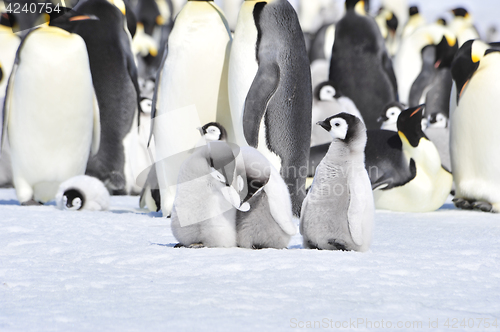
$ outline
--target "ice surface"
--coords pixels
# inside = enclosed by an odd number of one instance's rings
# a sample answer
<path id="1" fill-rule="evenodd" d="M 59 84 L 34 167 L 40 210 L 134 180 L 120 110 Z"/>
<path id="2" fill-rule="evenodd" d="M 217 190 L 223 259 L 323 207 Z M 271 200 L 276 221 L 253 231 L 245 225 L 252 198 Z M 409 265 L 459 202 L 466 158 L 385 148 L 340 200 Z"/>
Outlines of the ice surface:
<path id="1" fill-rule="evenodd" d="M 155 214 L 147 214 L 138 210 L 138 197 L 112 197 L 110 212 L 74 212 L 57 210 L 54 206 L 22 207 L 17 204 L 14 189 L 1 189 L 0 194 L 0 331 L 196 331 L 287 331 L 299 329 L 310 321 L 319 321 L 322 325 L 359 319 L 388 323 L 422 321 L 423 330 L 428 329 L 429 320 L 439 319 L 440 330 L 448 330 L 444 325 L 446 318 L 476 319 L 476 331 L 479 318 L 500 319 L 500 215 L 455 210 L 450 203 L 437 212 L 420 214 L 377 211 L 373 245 L 368 253 L 301 250 L 301 235 L 294 236 L 288 250 L 207 249 L 172 248 L 177 243 L 170 230 L 170 221 Z M 357 326 L 361 330 L 378 330 L 362 324 Z"/>

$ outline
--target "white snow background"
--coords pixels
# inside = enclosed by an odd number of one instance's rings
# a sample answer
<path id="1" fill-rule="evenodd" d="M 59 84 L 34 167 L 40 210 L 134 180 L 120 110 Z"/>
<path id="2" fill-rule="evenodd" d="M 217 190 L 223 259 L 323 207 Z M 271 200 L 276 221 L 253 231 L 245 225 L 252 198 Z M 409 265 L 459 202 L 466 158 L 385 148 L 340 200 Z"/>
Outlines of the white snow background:
<path id="1" fill-rule="evenodd" d="M 404 330 L 415 322 L 422 322 L 422 330 L 447 331 L 446 319 L 473 322 L 475 331 L 496 331 L 496 327 L 484 328 L 483 318 L 500 321 L 500 215 L 456 210 L 450 202 L 437 212 L 420 214 L 377 211 L 371 251 L 366 253 L 308 250 L 302 249 L 300 234 L 293 237 L 288 250 L 208 249 L 172 248 L 177 242 L 171 232 L 169 219 L 138 211 L 138 197 L 112 197 L 110 212 L 74 212 L 57 210 L 55 206 L 19 207 L 14 189 L 1 189 L 0 197 L 0 331 L 282 331 L 305 330 L 309 320 L 329 329 L 343 323 L 347 330 L 381 330 L 390 323 L 394 330 Z M 438 322 L 439 329 L 429 329 L 429 320 Z M 371 327 L 357 319 L 371 322 Z"/>
<path id="2" fill-rule="evenodd" d="M 379 330 L 431 330 L 500 331 L 500 325 L 487 327 L 486 323 L 500 322 L 500 215 L 456 210 L 450 202 L 436 212 L 419 214 L 376 211 L 372 248 L 368 253 L 308 250 L 301 249 L 301 235 L 293 237 L 288 250 L 198 249 L 172 248 L 177 243 L 170 230 L 170 220 L 139 210 L 137 197 L 112 197 L 110 212 L 77 212 L 59 211 L 52 205 L 33 207 L 19 207 L 14 189 L 0 189 L 0 331 L 259 331 L 340 330 L 374 331 Z M 469 7 L 482 33 L 492 23 L 498 24 L 500 0 L 463 1 L 439 0 L 416 0 L 424 14 L 430 21 L 460 3 Z M 306 329 L 308 323 L 317 328 Z"/>

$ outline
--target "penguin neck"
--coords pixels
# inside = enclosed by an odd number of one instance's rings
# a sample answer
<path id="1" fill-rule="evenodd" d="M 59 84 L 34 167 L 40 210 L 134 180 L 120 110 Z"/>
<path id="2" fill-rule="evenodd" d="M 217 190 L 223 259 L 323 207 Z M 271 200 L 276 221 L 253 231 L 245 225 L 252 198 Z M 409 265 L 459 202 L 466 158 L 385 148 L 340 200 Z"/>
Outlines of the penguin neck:
<path id="1" fill-rule="evenodd" d="M 364 162 L 364 151 L 359 151 L 351 149 L 346 143 L 335 138 L 330 145 L 328 151 L 323 160 L 327 164 L 338 164 L 344 162 Z"/>

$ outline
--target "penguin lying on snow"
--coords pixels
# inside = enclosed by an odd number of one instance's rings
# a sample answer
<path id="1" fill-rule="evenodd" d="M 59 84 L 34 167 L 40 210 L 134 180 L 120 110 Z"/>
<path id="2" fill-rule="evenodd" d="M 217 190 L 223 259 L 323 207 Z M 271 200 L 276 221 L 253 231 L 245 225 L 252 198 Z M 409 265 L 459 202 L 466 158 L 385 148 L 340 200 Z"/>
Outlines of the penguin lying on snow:
<path id="1" fill-rule="evenodd" d="M 55 198 L 57 208 L 64 210 L 91 210 L 93 211 L 108 210 L 110 201 L 110 196 L 108 191 L 102 182 L 96 178 L 84 175 L 80 175 L 69 179 L 60 185 Z"/>
<path id="2" fill-rule="evenodd" d="M 303 239 L 304 248 L 322 249 L 368 251 L 371 241 L 374 213 L 373 197 L 369 179 L 364 164 L 364 150 L 366 142 L 366 128 L 359 118 L 345 113 L 341 113 L 318 123 L 332 135 L 333 140 L 326 155 L 318 166 L 312 185 L 304 201 L 301 214 L 300 229 Z"/>

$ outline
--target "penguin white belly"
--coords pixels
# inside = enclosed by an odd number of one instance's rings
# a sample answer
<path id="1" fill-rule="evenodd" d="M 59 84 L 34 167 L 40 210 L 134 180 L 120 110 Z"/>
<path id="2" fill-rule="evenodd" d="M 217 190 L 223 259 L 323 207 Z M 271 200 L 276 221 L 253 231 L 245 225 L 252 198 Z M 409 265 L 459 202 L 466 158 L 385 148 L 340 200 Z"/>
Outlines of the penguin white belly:
<path id="1" fill-rule="evenodd" d="M 206 123 L 216 121 L 220 96 L 228 95 L 221 90 L 227 87 L 220 83 L 227 56 L 227 49 L 231 40 L 230 34 L 221 18 L 216 6 L 207 2 L 189 1 L 178 15 L 175 26 L 169 37 L 169 51 L 161 73 L 161 79 L 158 89 L 158 101 L 154 127 L 157 161 L 157 169 L 162 201 L 162 210 L 164 215 L 168 215 L 172 208 L 175 180 L 179 171 L 180 164 L 160 161 L 177 153 L 189 150 L 195 146 L 200 137 L 200 132 L 196 129 Z M 187 116 L 182 108 L 193 108 L 197 109 L 193 116 Z"/>
<path id="2" fill-rule="evenodd" d="M 325 57 L 328 61 L 328 63 L 330 62 L 332 54 L 332 50 L 335 40 L 335 24 L 330 24 L 332 25 L 328 26 L 325 32 L 324 43 L 324 51 Z"/>
<path id="3" fill-rule="evenodd" d="M 494 53 L 483 58 L 479 68 L 464 90 L 457 107 L 452 116 L 450 141 L 452 165 L 454 173 L 457 192 L 457 197 L 472 198 L 479 200 L 483 200 L 492 204 L 495 211 L 500 211 L 500 174 L 497 169 L 500 164 L 500 132 L 497 127 L 499 122 L 497 97 L 498 93 L 498 78 L 500 74 L 500 64 Z M 489 70 L 480 70 L 483 63 L 489 62 Z M 492 63 L 492 59 L 498 62 L 496 64 Z"/>
<path id="4" fill-rule="evenodd" d="M 249 90 L 258 70 L 258 65 L 256 57 L 256 47 L 258 31 L 254 22 L 253 13 L 253 9 L 255 5 L 255 1 L 245 1 L 242 5 L 238 18 L 237 29 L 232 43 L 228 74 L 229 76 L 228 85 L 229 99 L 234 131 L 237 144 L 241 146 L 248 145 L 244 136 L 243 127 L 243 114 L 246 98 Z"/>
<path id="5" fill-rule="evenodd" d="M 406 184 L 386 191 L 380 190 L 373 191 L 376 209 L 386 209 L 395 211 L 412 212 L 428 212 L 436 210 L 444 204 L 451 190 L 453 178 L 451 174 L 442 168 L 439 154 L 433 143 L 422 137 L 417 148 L 412 149 L 412 154 L 411 156 L 405 151 L 409 161 L 410 157 L 414 159 L 416 166 L 416 177 Z"/>
<path id="6" fill-rule="evenodd" d="M 13 87 L 9 94 L 10 106 L 8 122 L 8 131 L 11 148 L 14 182 L 19 201 L 29 201 L 34 196 L 35 200 L 46 202 L 53 198 L 60 183 L 69 178 L 84 173 L 90 152 L 93 132 L 94 106 L 94 95 L 92 81 L 86 47 L 82 38 L 57 28 L 46 27 L 31 33 L 21 50 L 20 63 L 15 74 Z"/>
<path id="7" fill-rule="evenodd" d="M 408 105 L 409 97 L 412 84 L 419 75 L 422 65 L 421 53 L 419 47 L 411 36 L 408 38 L 404 39 L 399 50 L 394 59 L 394 70 L 398 85 L 399 101 L 404 104 Z"/>

